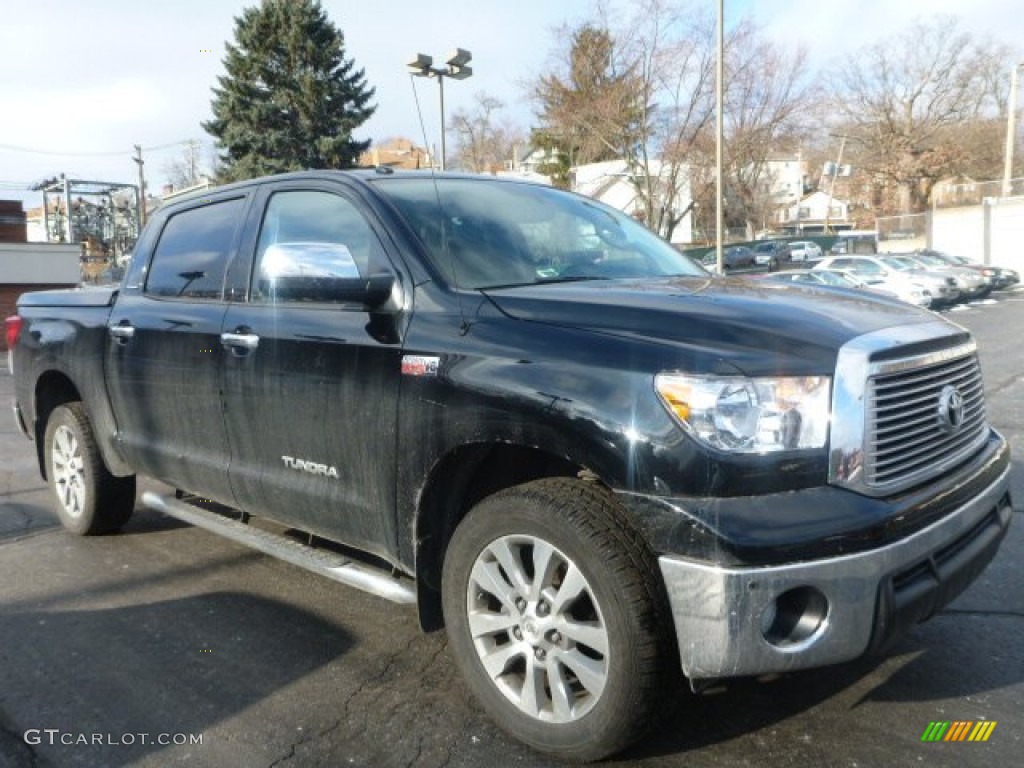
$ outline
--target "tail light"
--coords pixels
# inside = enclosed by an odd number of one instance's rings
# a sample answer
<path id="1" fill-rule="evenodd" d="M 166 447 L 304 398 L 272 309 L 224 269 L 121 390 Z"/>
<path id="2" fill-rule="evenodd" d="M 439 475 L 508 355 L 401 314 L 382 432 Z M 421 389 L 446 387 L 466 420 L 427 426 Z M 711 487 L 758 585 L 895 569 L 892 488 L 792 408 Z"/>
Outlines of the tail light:
<path id="1" fill-rule="evenodd" d="M 8 350 L 13 349 L 19 336 L 23 322 L 23 318 L 17 315 L 13 315 L 5 319 L 5 336 L 6 346 Z"/>

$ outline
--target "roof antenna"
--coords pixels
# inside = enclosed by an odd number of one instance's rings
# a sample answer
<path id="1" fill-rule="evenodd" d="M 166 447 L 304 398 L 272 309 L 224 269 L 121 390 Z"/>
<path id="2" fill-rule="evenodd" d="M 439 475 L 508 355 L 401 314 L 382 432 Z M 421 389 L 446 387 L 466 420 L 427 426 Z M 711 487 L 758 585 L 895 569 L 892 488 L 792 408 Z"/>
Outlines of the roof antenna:
<path id="1" fill-rule="evenodd" d="M 460 319 L 460 334 L 464 335 L 468 332 L 469 328 L 463 306 L 455 259 L 450 246 L 448 219 L 445 215 L 435 172 L 435 165 L 432 157 L 429 165 L 431 177 L 433 183 L 438 209 L 441 213 L 441 236 L 442 246 L 449 259 L 455 294 L 459 309 Z M 413 92 L 424 147 L 428 147 L 426 132 L 417 90 L 415 86 L 415 74 L 410 71 L 410 82 Z M 443 124 L 440 129 L 444 131 Z"/>

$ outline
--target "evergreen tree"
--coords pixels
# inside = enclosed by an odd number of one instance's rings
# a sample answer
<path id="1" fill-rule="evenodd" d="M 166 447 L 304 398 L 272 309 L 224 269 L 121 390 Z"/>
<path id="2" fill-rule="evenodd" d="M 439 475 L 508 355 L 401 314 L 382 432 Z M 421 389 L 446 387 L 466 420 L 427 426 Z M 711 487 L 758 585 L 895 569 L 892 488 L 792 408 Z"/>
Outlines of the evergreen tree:
<path id="1" fill-rule="evenodd" d="M 300 169 L 353 167 L 370 142 L 353 140 L 352 133 L 372 115 L 376 106 L 370 103 L 376 89 L 367 87 L 363 69 L 355 69 L 352 59 L 345 59 L 344 34 L 328 19 L 318 0 L 262 0 L 260 6 L 246 9 L 235 20 L 235 44 L 228 43 L 224 62 L 226 74 L 219 77 L 212 102 L 213 119 L 203 124 L 205 130 L 217 138 L 222 151 L 222 176 L 229 181 Z"/>
<path id="2" fill-rule="evenodd" d="M 544 75 L 535 82 L 533 96 L 540 109 L 541 127 L 535 130 L 532 137 L 533 146 L 549 153 L 551 160 L 539 170 L 551 176 L 558 186 L 567 186 L 570 167 L 576 165 L 615 159 L 625 156 L 636 143 L 643 129 L 645 88 L 643 82 L 634 72 L 635 67 L 622 68 L 616 52 L 616 42 L 608 30 L 589 24 L 584 24 L 571 33 L 567 66 L 564 75 Z"/>

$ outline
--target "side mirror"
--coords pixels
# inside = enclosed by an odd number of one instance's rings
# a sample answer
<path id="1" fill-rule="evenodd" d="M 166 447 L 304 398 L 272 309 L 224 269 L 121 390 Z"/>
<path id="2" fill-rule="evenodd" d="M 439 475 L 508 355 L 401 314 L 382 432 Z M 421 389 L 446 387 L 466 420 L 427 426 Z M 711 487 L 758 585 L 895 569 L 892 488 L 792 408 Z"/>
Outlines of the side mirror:
<path id="1" fill-rule="evenodd" d="M 355 303 L 370 309 L 376 309 L 391 297 L 396 278 L 392 273 L 381 273 L 362 277 L 348 248 L 344 244 L 297 242 L 272 244 L 266 250 L 261 259 L 256 289 L 263 298 L 273 301 L 292 302 Z"/>

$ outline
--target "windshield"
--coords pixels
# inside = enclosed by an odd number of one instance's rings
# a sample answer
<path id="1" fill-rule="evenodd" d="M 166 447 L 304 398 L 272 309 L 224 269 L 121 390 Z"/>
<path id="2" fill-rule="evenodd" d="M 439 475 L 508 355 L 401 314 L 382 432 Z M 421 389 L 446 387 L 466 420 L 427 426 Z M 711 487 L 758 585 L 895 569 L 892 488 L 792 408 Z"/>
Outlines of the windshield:
<path id="1" fill-rule="evenodd" d="M 821 271 L 818 276 L 822 283 L 829 285 L 840 287 L 855 287 L 859 285 L 861 281 L 859 281 L 854 278 L 839 272 L 825 271 Z"/>
<path id="2" fill-rule="evenodd" d="M 465 289 L 495 288 L 573 280 L 683 276 L 708 276 L 706 271 L 628 216 L 588 198 L 541 185 L 500 181 L 487 178 L 423 178 L 382 178 L 374 182 L 381 194 L 392 202 L 421 241 L 431 263 L 448 284 Z"/>
<path id="3" fill-rule="evenodd" d="M 943 268 L 949 266 L 943 259 L 926 254 L 919 254 L 914 257 L 916 261 L 925 265 Z"/>
<path id="4" fill-rule="evenodd" d="M 908 271 L 920 269 L 920 266 L 914 261 L 908 258 L 889 257 L 884 259 L 883 260 L 886 265 L 898 271 Z"/>

